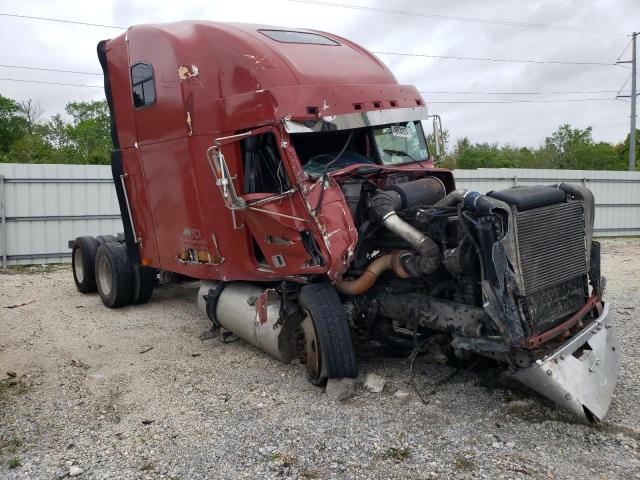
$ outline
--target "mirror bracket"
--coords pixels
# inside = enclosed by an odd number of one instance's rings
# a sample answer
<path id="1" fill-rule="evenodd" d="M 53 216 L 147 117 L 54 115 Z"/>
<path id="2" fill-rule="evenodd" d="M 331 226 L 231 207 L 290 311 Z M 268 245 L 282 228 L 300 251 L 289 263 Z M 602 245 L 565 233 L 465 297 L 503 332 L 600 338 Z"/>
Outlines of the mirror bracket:
<path id="1" fill-rule="evenodd" d="M 242 210 L 246 208 L 246 204 L 245 200 L 238 196 L 232 181 L 238 177 L 231 176 L 224 156 L 221 150 L 222 146 L 244 139 L 252 135 L 251 130 L 240 134 L 224 137 L 220 137 L 214 140 L 214 145 L 207 150 L 207 158 L 212 169 L 212 172 L 223 197 L 226 207 L 232 210 Z"/>
<path id="2" fill-rule="evenodd" d="M 435 153 L 435 164 L 439 163 L 442 159 L 444 155 L 445 151 L 444 138 L 442 131 L 442 126 L 441 117 L 438 115 L 431 115 L 428 117 L 432 118 L 433 132 L 434 144 L 436 152 Z"/>

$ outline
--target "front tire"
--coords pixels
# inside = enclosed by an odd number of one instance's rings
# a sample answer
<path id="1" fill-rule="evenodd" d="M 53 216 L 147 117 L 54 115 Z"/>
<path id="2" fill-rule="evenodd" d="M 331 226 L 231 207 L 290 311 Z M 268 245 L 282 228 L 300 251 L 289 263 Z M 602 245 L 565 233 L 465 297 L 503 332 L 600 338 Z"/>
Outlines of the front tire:
<path id="1" fill-rule="evenodd" d="M 131 304 L 142 304 L 148 302 L 152 295 L 157 276 L 157 270 L 153 268 L 138 265 L 134 267 L 134 286 Z"/>
<path id="2" fill-rule="evenodd" d="M 105 242 L 97 249 L 95 268 L 95 276 L 98 292 L 104 305 L 110 308 L 117 308 L 125 306 L 131 302 L 134 286 L 134 279 L 133 266 L 130 260 L 125 247 L 119 243 Z"/>
<path id="3" fill-rule="evenodd" d="M 314 284 L 305 286 L 300 291 L 299 301 L 303 314 L 303 320 L 301 326 L 305 341 L 307 361 L 307 375 L 310 382 L 315 385 L 324 386 L 329 378 L 355 378 L 358 374 L 354 348 L 348 323 L 338 295 L 334 288 L 327 284 Z"/>
<path id="4" fill-rule="evenodd" d="M 93 237 L 87 236 L 75 238 L 72 253 L 72 268 L 75 284 L 79 292 L 84 293 L 91 293 L 97 290 L 95 275 L 95 258 L 100 243 Z"/>

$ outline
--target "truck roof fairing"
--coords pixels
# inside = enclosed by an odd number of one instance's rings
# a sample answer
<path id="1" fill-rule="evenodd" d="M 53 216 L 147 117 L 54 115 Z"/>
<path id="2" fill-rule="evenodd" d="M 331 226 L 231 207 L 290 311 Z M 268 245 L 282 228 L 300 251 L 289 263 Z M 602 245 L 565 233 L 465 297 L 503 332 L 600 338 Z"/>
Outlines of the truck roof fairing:
<path id="1" fill-rule="evenodd" d="M 199 21 L 135 26 L 121 35 L 105 42 L 102 48 L 108 51 L 117 49 L 128 43 L 129 67 L 141 61 L 153 65 L 158 102 L 165 117 L 170 118 L 173 112 L 182 114 L 183 103 L 187 104 L 193 127 L 192 135 L 229 132 L 277 122 L 286 118 L 297 120 L 316 120 L 321 117 L 381 110 L 424 107 L 424 101 L 415 86 L 399 85 L 392 73 L 377 57 L 351 41 L 332 34 L 310 30 L 260 26 L 256 25 Z M 302 43 L 275 40 L 264 33 L 274 31 L 316 35 L 329 40 L 328 44 Z M 109 62 L 109 82 L 115 87 L 129 85 L 130 72 Z M 133 138 L 120 138 L 121 147 L 131 146 Z M 116 125 L 122 111 L 115 105 Z"/>

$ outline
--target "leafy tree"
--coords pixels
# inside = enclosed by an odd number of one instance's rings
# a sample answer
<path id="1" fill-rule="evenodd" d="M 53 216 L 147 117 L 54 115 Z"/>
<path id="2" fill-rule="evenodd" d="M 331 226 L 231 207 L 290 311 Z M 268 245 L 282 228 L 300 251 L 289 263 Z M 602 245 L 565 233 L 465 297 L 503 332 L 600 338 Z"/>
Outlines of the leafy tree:
<path id="1" fill-rule="evenodd" d="M 30 99 L 19 103 L 0 94 L 0 162 L 44 163 L 109 164 L 111 147 L 109 110 L 105 101 L 69 102 L 66 107 L 70 122 L 58 113 L 45 122 L 41 121 L 42 111 L 38 102 Z M 532 148 L 488 143 L 474 143 L 467 137 L 460 138 L 451 146 L 449 131 L 444 129 L 445 152 L 440 165 L 447 168 L 560 168 L 606 170 L 626 170 L 629 150 L 629 135 L 624 141 L 614 145 L 604 142 L 593 142 L 591 126 L 582 130 L 566 124 L 558 127 L 544 142 L 542 146 Z M 640 170 L 640 130 L 638 130 L 636 147 L 637 169 Z M 431 153 L 435 152 L 432 135 L 428 135 L 427 140 Z"/>
<path id="2" fill-rule="evenodd" d="M 0 96 L 0 157 L 7 153 L 13 143 L 21 138 L 27 133 L 28 129 L 27 123 L 21 114 L 21 107 L 17 102 L 1 95 Z"/>
<path id="3" fill-rule="evenodd" d="M 513 153 L 518 151 L 508 146 L 500 148 L 497 144 L 484 143 L 466 147 L 457 160 L 457 166 L 464 169 L 487 168 L 493 167 L 498 168 L 515 168 L 519 166 L 517 155 Z"/>
<path id="4" fill-rule="evenodd" d="M 593 144 L 592 135 L 592 128 L 588 127 L 585 129 L 573 128 L 567 124 L 563 124 L 550 137 L 545 138 L 545 148 L 553 153 L 555 166 L 553 168 L 580 169 L 580 161 L 581 157 L 580 152 L 584 152 L 586 147 Z"/>
<path id="5" fill-rule="evenodd" d="M 44 139 L 41 135 L 27 133 L 19 139 L 12 143 L 10 151 L 6 155 L 7 162 L 16 163 L 65 163 L 63 162 L 55 162 L 55 159 L 62 160 L 56 154 L 56 150 L 48 143 Z"/>
<path id="6" fill-rule="evenodd" d="M 106 101 L 93 101 L 91 102 L 72 102 L 66 105 L 65 111 L 73 118 L 71 125 L 66 126 L 66 139 L 60 136 L 58 140 L 70 144 L 70 163 L 109 164 L 112 145 L 110 133 L 110 120 L 108 108 Z M 53 131 L 58 131 L 59 127 L 54 127 Z"/>
<path id="7" fill-rule="evenodd" d="M 621 158 L 621 164 L 624 164 L 624 167 L 620 169 L 626 169 L 628 165 L 629 151 L 630 138 L 630 134 L 627 134 L 624 142 L 617 144 L 615 148 Z M 640 170 L 640 129 L 636 129 L 636 141 L 635 150 L 636 166 L 636 170 Z"/>
<path id="8" fill-rule="evenodd" d="M 42 109 L 40 104 L 37 100 L 29 99 L 20 102 L 20 107 L 23 118 L 27 121 L 27 127 L 30 134 L 34 134 L 36 129 L 40 124 L 40 119 L 42 115 Z"/>

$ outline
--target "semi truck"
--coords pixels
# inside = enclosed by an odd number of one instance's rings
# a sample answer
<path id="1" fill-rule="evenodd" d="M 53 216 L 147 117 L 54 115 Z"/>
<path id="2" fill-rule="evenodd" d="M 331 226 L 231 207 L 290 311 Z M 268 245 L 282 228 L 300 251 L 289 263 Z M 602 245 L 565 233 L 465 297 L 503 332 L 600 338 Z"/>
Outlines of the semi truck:
<path id="1" fill-rule="evenodd" d="M 444 146 L 439 116 L 429 114 L 427 103 L 415 86 L 399 84 L 387 66 L 366 49 L 340 36 L 314 30 L 200 21 L 134 26 L 119 36 L 100 42 L 97 48 L 111 119 L 113 177 L 125 234 L 80 237 L 71 242 L 75 286 L 83 293 L 97 292 L 110 309 L 149 301 L 158 272 L 169 272 L 201 281 L 196 302 L 212 324 L 210 337 L 240 337 L 282 362 L 300 359 L 312 384 L 322 386 L 332 379 L 357 377 L 359 356 L 426 355 L 442 363 L 485 359 L 499 366 L 499 377 L 531 389 L 587 421 L 601 420 L 607 412 L 617 380 L 618 364 L 614 326 L 603 296 L 605 281 L 600 272 L 600 244 L 593 239 L 594 197 L 585 186 L 563 183 L 545 186 L 520 186 L 483 193 L 457 187 L 451 171 L 437 166 Z"/>

